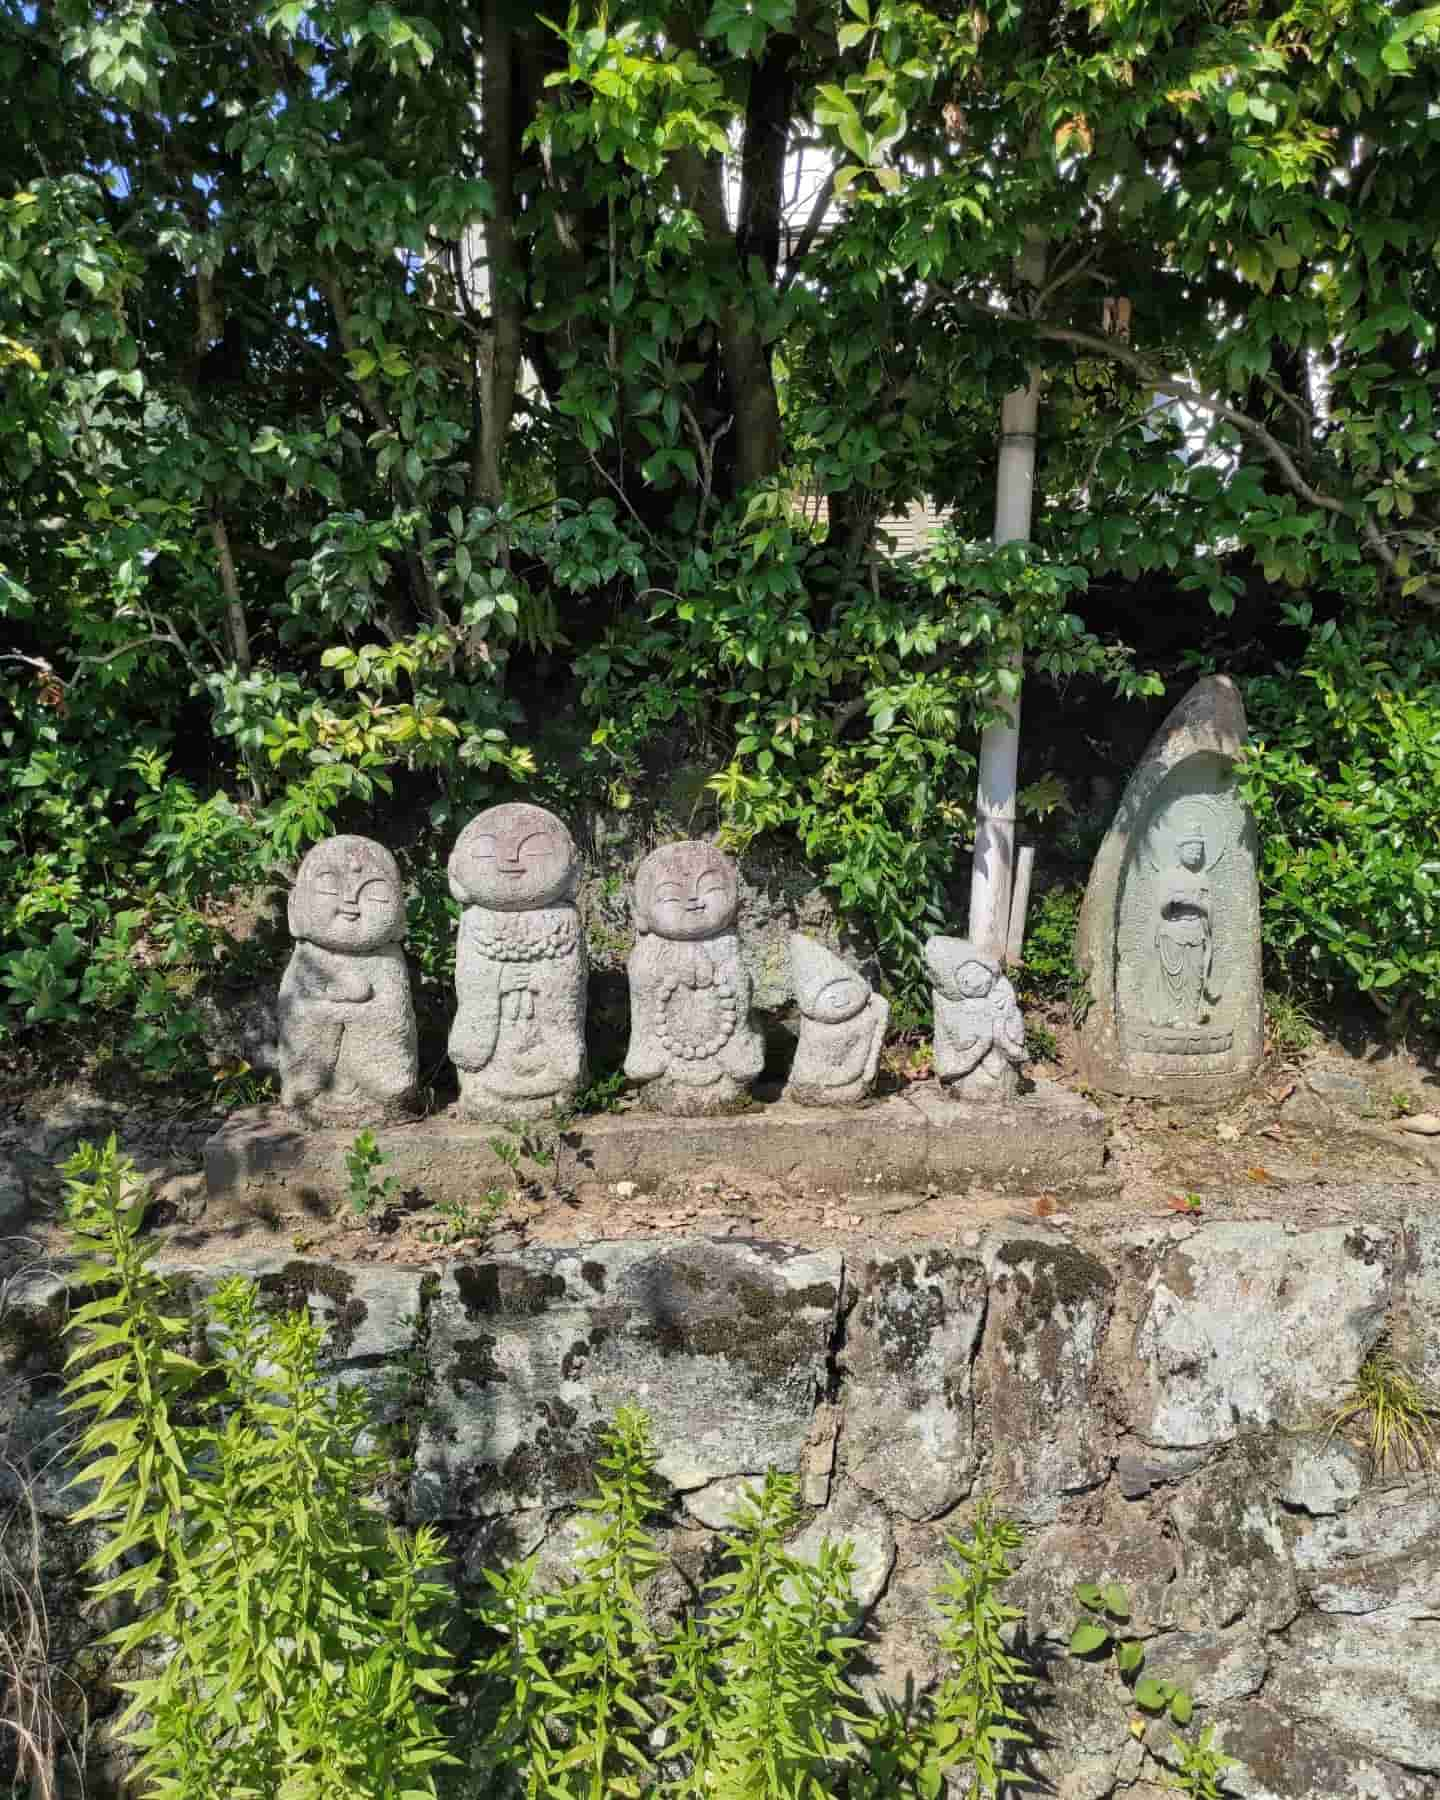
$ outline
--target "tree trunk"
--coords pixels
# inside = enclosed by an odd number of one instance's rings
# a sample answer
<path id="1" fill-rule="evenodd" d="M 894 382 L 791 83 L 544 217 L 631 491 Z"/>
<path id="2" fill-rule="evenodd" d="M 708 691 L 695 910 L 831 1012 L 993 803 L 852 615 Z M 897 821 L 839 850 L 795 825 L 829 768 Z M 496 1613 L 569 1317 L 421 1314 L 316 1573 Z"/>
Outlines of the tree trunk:
<path id="1" fill-rule="evenodd" d="M 1006 958 L 1010 935 L 1020 715 L 1019 683 L 1023 670 L 1023 646 L 1017 642 L 1009 659 L 1016 678 L 1016 692 L 1001 705 L 1001 716 L 983 729 L 980 748 L 968 937 L 982 952 L 1002 962 Z M 1002 403 L 993 541 L 998 545 L 1030 537 L 1032 526 L 1035 453 L 1040 391 L 1040 371 L 1032 369 L 1026 385 L 1007 394 Z M 1027 243 L 1016 268 L 1022 287 L 1032 295 L 1044 281 L 1046 245 L 1039 239 Z"/>

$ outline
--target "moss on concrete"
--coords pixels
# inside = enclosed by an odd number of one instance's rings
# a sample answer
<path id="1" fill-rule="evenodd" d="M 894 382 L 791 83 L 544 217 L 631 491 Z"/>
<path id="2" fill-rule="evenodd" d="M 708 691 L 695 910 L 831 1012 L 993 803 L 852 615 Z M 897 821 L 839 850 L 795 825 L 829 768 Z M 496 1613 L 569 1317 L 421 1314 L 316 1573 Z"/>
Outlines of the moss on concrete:
<path id="1" fill-rule="evenodd" d="M 348 1352 L 360 1327 L 368 1315 L 368 1306 L 354 1295 L 355 1281 L 351 1274 L 333 1264 L 292 1258 L 280 1270 L 263 1273 L 256 1282 L 263 1302 L 269 1302 L 278 1310 L 295 1311 L 308 1307 L 312 1300 L 325 1301 L 332 1310 L 329 1328 L 328 1350 L 332 1358 L 343 1359 Z"/>

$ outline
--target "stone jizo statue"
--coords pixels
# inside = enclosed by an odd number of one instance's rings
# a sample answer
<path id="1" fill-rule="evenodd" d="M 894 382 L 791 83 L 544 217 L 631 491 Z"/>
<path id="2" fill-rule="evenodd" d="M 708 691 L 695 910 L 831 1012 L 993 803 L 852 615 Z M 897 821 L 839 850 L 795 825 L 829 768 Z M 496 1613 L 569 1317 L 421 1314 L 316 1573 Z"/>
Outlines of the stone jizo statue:
<path id="1" fill-rule="evenodd" d="M 683 841 L 658 848 L 643 861 L 635 877 L 634 909 L 638 940 L 628 962 L 632 1020 L 625 1074 L 643 1090 L 644 1103 L 661 1112 L 692 1116 L 732 1110 L 763 1065 L 763 1042 L 750 1017 L 752 982 L 743 965 L 735 927 L 739 909 L 739 874 L 731 858 L 704 841 Z"/>
<path id="2" fill-rule="evenodd" d="M 1079 1034 L 1080 1073 L 1088 1084 L 1114 1092 L 1199 1101 L 1218 1101 L 1245 1090 L 1264 1052 L 1257 830 L 1236 776 L 1248 734 L 1241 696 L 1230 678 L 1212 675 L 1199 681 L 1164 720 L 1128 783 L 1092 870 L 1077 934 L 1076 956 L 1092 998 Z"/>
<path id="3" fill-rule="evenodd" d="M 1019 1070 L 1025 1058 L 1024 1021 L 1012 986 L 996 961 L 965 939 L 939 935 L 928 940 L 924 953 L 933 983 L 935 1070 L 945 1090 L 952 1098 L 991 1103 L 1009 1101 L 1018 1094 Z"/>
<path id="4" fill-rule="evenodd" d="M 475 1118 L 524 1120 L 541 1117 L 571 1102 L 585 1080 L 584 1032 L 587 985 L 585 944 L 574 899 L 579 872 L 576 850 L 566 826 L 550 812 L 531 804 L 507 803 L 480 814 L 460 834 L 449 862 L 450 891 L 463 905 L 456 957 L 457 1012 L 448 1043 L 460 1077 L 460 1114 Z"/>
<path id="5" fill-rule="evenodd" d="M 364 837 L 346 835 L 323 840 L 302 861 L 289 900 L 288 919 L 295 946 L 280 987 L 278 1059 L 282 1104 L 329 1122 L 366 1124 L 400 1116 L 416 1109 L 418 1082 L 417 1034 L 402 944 L 406 909 L 398 867 L 388 849 Z"/>
<path id="6" fill-rule="evenodd" d="M 799 1042 L 783 1098 L 809 1106 L 850 1105 L 866 1097 L 873 1085 L 890 1010 L 889 1003 L 871 990 L 868 983 L 836 954 L 803 934 L 792 933 L 789 942 L 792 982 L 802 1019 Z"/>

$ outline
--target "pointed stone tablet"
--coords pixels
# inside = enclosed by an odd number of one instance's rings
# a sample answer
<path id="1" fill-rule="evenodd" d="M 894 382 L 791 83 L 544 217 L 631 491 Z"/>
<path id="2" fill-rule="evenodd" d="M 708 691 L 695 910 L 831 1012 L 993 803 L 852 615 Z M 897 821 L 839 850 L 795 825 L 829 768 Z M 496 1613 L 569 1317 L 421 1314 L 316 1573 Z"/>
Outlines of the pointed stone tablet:
<path id="1" fill-rule="evenodd" d="M 1082 1079 L 1101 1090 L 1159 1098 L 1222 1099 L 1243 1087 L 1259 1065 L 1263 1046 L 1263 997 L 1255 825 L 1237 786 L 1234 766 L 1247 738 L 1244 707 L 1233 680 L 1216 675 L 1199 681 L 1165 719 L 1131 778 L 1092 871 L 1078 927 L 1077 960 L 1087 976 L 1092 1000 L 1079 1037 Z"/>

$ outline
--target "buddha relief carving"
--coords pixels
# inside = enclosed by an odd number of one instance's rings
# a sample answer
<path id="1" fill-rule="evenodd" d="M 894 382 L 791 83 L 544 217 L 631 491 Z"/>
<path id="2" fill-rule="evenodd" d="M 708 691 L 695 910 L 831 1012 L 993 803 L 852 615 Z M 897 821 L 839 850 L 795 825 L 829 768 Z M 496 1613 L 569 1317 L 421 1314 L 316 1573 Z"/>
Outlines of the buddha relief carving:
<path id="1" fill-rule="evenodd" d="M 327 839 L 313 847 L 301 863 L 289 900 L 288 919 L 295 946 L 280 987 L 278 1060 L 282 1104 L 326 1121 L 371 1123 L 415 1110 L 418 1082 L 416 1026 L 403 950 L 405 904 L 398 867 L 389 851 L 367 838 L 346 835 Z"/>
<path id="2" fill-rule="evenodd" d="M 1147 840 L 1155 907 L 1154 954 L 1147 996 L 1150 1022 L 1157 1027 L 1180 1029 L 1208 1024 L 1217 995 L 1210 990 L 1214 957 L 1214 892 L 1208 876 L 1226 855 L 1225 822 L 1218 806 L 1200 796 L 1187 796 L 1156 820 Z"/>
<path id="3" fill-rule="evenodd" d="M 636 874 L 634 901 L 637 942 L 628 962 L 632 1019 L 625 1073 L 641 1089 L 646 1104 L 662 1112 L 694 1116 L 733 1108 L 763 1065 L 763 1043 L 750 1018 L 751 980 L 743 965 L 735 926 L 739 909 L 739 874 L 730 858 L 708 842 L 686 841 L 661 847 L 645 858 Z"/>
<path id="4" fill-rule="evenodd" d="M 459 1075 L 461 1116 L 520 1120 L 540 1117 L 570 1102 L 585 1080 L 584 1030 L 587 968 L 584 941 L 574 897 L 580 869 L 574 845 L 564 823 L 543 808 L 512 802 L 481 813 L 460 834 L 449 862 L 450 891 L 463 905 L 456 957 L 457 1010 L 448 1046 Z"/>

